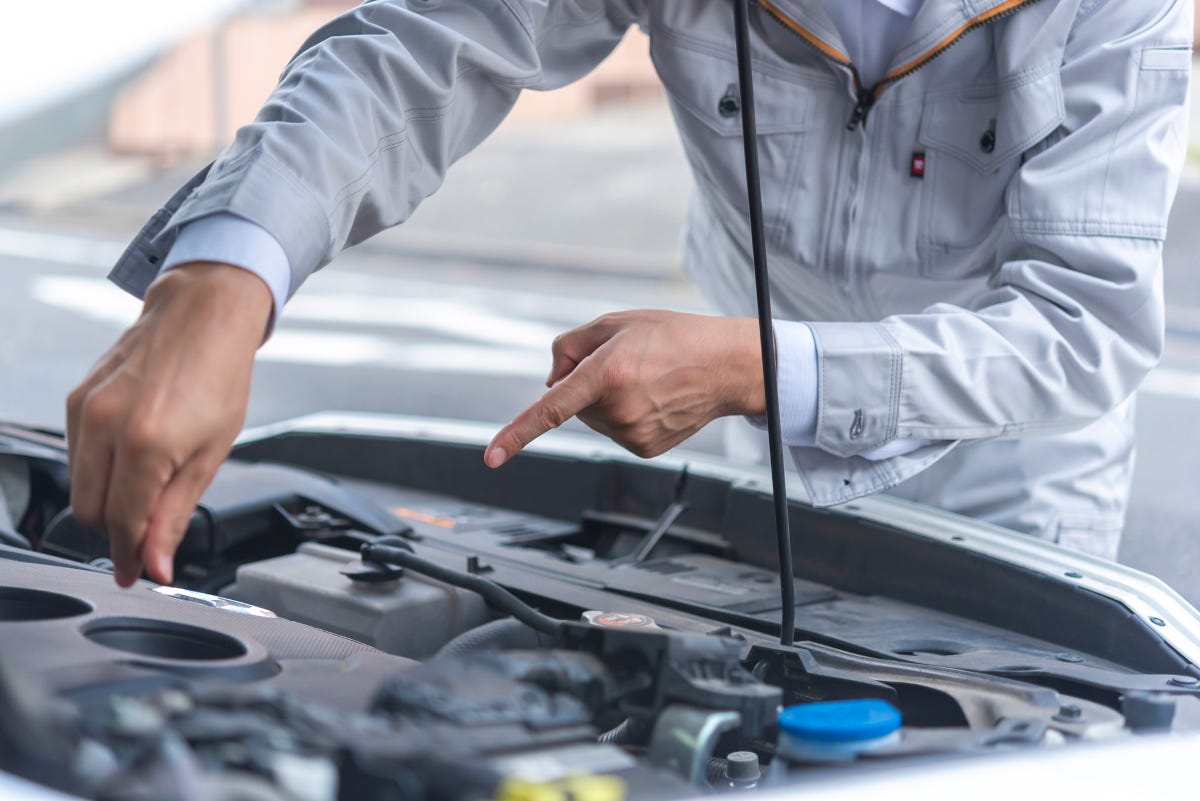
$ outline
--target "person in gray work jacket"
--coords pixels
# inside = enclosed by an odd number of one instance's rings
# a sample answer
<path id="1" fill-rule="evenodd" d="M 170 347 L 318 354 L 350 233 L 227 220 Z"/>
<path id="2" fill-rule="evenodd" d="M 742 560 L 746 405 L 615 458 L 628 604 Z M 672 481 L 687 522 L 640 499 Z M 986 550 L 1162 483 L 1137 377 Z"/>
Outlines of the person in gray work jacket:
<path id="1" fill-rule="evenodd" d="M 810 500 L 828 506 L 883 489 L 1112 558 L 1115 554 L 1131 481 L 1133 394 L 1161 354 L 1164 336 L 1161 255 L 1167 217 L 1183 161 L 1192 27 L 1191 0 L 857 0 L 858 20 L 837 0 L 759 0 L 752 9 L 752 44 L 785 433 Z M 496 468 L 541 432 L 575 415 L 641 456 L 663 452 L 720 415 L 759 415 L 764 404 L 754 310 L 730 0 L 376 0 L 323 26 L 299 51 L 256 119 L 219 158 L 150 220 L 111 273 L 114 282 L 146 298 L 143 314 L 67 400 L 73 505 L 80 519 L 110 534 L 118 582 L 129 584 L 141 570 L 166 583 L 185 522 L 244 421 L 253 355 L 287 296 L 343 249 L 407 218 L 451 166 L 500 124 L 522 90 L 562 87 L 593 69 L 635 23 L 646 33 L 696 180 L 682 253 L 685 270 L 724 315 L 711 317 L 647 311 L 608 315 L 555 340 L 549 392 L 500 431 L 484 456 Z"/>

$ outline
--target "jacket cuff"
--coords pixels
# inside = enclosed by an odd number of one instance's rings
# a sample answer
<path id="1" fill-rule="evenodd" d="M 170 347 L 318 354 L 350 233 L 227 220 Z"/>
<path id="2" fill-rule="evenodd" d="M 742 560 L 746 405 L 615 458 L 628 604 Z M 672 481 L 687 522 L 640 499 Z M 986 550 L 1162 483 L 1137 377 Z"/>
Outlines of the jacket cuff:
<path id="1" fill-rule="evenodd" d="M 879 323 L 810 323 L 816 341 L 818 374 L 817 379 L 818 400 L 815 444 L 824 451 L 839 456 L 852 456 L 875 450 L 896 437 L 904 354 L 897 343 Z"/>
<path id="2" fill-rule="evenodd" d="M 890 489 L 923 472 L 959 445 L 959 440 L 933 441 L 910 452 L 874 461 L 863 456 L 843 457 L 833 455 L 816 448 L 796 448 L 791 451 L 794 465 L 810 502 L 817 507 L 834 506 Z"/>
<path id="3" fill-rule="evenodd" d="M 108 275 L 109 279 L 121 288 L 139 298 L 143 298 L 149 285 L 158 275 L 160 266 L 174 243 L 175 232 L 165 230 L 169 221 L 185 200 L 203 183 L 211 169 L 211 163 L 186 182 L 143 226 L 136 237 L 129 244 Z"/>
<path id="4" fill-rule="evenodd" d="M 256 225 L 268 233 L 281 245 L 290 269 L 285 300 L 291 297 L 305 278 L 326 261 L 330 248 L 330 225 L 324 209 L 306 186 L 285 168 L 274 163 L 259 150 L 254 150 L 228 164 L 216 166 L 220 174 L 212 175 L 186 197 L 157 236 L 156 241 L 168 239 L 172 242 L 183 225 L 216 214 L 232 214 Z M 280 191 L 288 192 L 288 202 L 279 202 Z"/>

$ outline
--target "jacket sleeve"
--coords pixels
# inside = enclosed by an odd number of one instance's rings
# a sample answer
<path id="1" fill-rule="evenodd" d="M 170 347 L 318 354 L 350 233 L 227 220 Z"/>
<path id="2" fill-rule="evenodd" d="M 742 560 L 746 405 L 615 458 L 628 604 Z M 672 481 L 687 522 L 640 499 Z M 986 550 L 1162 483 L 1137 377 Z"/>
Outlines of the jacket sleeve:
<path id="1" fill-rule="evenodd" d="M 816 445 L 842 458 L 868 452 L 898 437 L 942 441 L 918 458 L 893 464 L 893 484 L 936 461 L 936 455 L 959 440 L 1077 429 L 1105 414 L 1131 395 L 1160 357 L 1164 336 L 1161 258 L 1166 221 L 1185 158 L 1186 105 L 1191 48 L 1191 0 L 1124 1 L 1083 0 L 1066 41 L 1058 43 L 1064 115 L 1059 131 L 1029 152 L 1006 192 L 1007 218 L 989 286 L 965 305 L 937 304 L 919 313 L 890 317 L 876 323 L 814 323 L 820 382 Z M 1033 60 L 1055 45 L 1032 38 L 1028 55 Z"/>
<path id="2" fill-rule="evenodd" d="M 151 220 L 111 273 L 114 281 L 137 294 L 144 292 L 182 224 L 218 213 L 232 214 L 261 226 L 282 244 L 291 268 L 289 297 L 308 276 L 346 248 L 408 218 L 420 202 L 439 187 L 449 166 L 481 142 L 507 115 L 522 89 L 554 89 L 582 77 L 607 56 L 639 16 L 640 0 L 378 0 L 361 5 L 328 23 L 311 36 L 285 70 L 278 85 L 252 123 L 242 128 L 231 146 Z"/>

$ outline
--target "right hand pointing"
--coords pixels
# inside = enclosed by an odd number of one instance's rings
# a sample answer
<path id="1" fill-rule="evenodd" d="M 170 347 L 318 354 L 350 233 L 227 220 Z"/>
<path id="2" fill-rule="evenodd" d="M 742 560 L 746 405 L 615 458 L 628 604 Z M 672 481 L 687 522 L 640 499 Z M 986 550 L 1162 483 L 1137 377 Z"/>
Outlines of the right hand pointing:
<path id="1" fill-rule="evenodd" d="M 132 585 L 144 568 L 152 579 L 165 585 L 172 581 L 173 557 L 200 497 L 229 451 L 244 421 L 249 397 L 253 360 L 271 313 L 273 300 L 267 285 L 253 273 L 228 264 L 196 263 L 168 270 L 149 287 L 140 319 L 123 334 L 67 399 L 67 418 L 71 503 L 77 520 L 108 535 L 116 580 L 122 586 Z"/>

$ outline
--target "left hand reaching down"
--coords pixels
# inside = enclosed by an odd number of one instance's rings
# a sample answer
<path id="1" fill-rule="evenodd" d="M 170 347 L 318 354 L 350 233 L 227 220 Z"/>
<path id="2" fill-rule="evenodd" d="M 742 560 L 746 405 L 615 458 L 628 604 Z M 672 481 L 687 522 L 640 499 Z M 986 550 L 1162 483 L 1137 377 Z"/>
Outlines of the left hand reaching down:
<path id="1" fill-rule="evenodd" d="M 686 439 L 719 416 L 762 414 L 765 404 L 757 322 L 752 318 L 713 317 L 665 311 L 639 310 L 606 315 L 557 337 L 552 346 L 553 362 L 547 385 L 551 388 L 496 435 L 485 452 L 485 461 L 492 469 L 500 466 L 535 438 L 575 417 L 640 457 L 658 456 Z"/>

